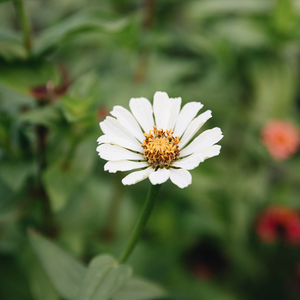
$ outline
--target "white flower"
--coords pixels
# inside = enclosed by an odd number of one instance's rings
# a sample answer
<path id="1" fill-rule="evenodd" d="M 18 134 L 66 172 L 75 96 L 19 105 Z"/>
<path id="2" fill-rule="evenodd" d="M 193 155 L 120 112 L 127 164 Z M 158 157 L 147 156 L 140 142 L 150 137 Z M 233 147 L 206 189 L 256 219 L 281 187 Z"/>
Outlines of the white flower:
<path id="1" fill-rule="evenodd" d="M 181 103 L 181 98 L 169 98 L 166 92 L 156 92 L 154 96 L 153 107 L 147 98 L 132 98 L 129 103 L 131 112 L 121 106 L 114 106 L 111 112 L 112 117 L 108 116 L 100 125 L 104 135 L 99 137 L 97 150 L 101 158 L 107 160 L 104 169 L 112 173 L 137 169 L 142 169 L 131 173 L 121 180 L 124 185 L 131 185 L 148 178 L 153 185 L 160 184 L 169 179 L 180 188 L 186 187 L 193 181 L 189 170 L 193 169 L 206 159 L 219 154 L 221 146 L 215 145 L 223 136 L 220 128 L 214 128 L 203 132 L 190 142 L 193 137 L 207 120 L 212 117 L 210 109 L 196 117 L 197 113 L 204 106 L 198 102 L 187 103 L 180 111 Z"/>

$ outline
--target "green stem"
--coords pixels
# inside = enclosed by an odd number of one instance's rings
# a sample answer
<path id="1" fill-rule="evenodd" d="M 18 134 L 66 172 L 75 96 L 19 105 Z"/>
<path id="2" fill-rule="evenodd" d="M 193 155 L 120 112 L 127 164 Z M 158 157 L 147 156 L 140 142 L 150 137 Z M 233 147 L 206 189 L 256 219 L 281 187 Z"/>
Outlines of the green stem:
<path id="1" fill-rule="evenodd" d="M 129 257 L 135 247 L 145 228 L 148 219 L 150 215 L 152 210 L 159 191 L 161 186 L 162 185 L 152 185 L 151 183 L 148 193 L 144 206 L 139 219 L 130 237 L 126 247 L 121 256 L 119 262 L 121 263 L 125 263 Z"/>
<path id="2" fill-rule="evenodd" d="M 24 3 L 23 0 L 15 0 L 14 2 L 15 6 L 19 19 L 20 23 L 23 33 L 24 46 L 27 51 L 28 55 L 31 51 L 32 47 L 32 43 L 31 30 L 29 20 L 24 7 Z"/>

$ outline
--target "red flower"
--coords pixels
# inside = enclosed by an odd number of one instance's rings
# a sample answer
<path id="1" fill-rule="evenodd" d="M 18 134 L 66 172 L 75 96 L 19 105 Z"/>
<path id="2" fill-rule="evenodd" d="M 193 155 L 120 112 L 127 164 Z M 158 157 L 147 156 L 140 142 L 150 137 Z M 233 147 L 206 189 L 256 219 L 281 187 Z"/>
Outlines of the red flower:
<path id="1" fill-rule="evenodd" d="M 267 123 L 264 127 L 261 133 L 262 142 L 266 147 L 273 159 L 278 161 L 283 160 L 291 156 L 296 153 L 299 148 L 300 144 L 300 135 L 298 129 L 292 124 L 286 121 L 278 120 L 272 120 Z"/>
<path id="2" fill-rule="evenodd" d="M 282 206 L 272 206 L 267 209 L 260 215 L 258 220 L 256 229 L 257 233 L 263 241 L 271 243 L 281 239 L 282 240 L 289 244 L 296 245 L 300 244 L 300 216 L 298 212 L 293 209 Z"/>

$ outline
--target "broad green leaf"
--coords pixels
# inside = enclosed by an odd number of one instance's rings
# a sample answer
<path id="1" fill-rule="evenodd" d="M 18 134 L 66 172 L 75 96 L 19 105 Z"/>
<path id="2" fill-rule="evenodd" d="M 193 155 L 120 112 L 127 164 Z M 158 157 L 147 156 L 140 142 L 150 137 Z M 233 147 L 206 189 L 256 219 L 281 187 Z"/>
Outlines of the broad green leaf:
<path id="1" fill-rule="evenodd" d="M 29 232 L 29 239 L 32 246 L 36 254 L 44 268 L 49 278 L 60 296 L 68 300 L 74 300 L 77 296 L 79 287 L 84 277 L 86 271 L 84 266 L 79 262 L 70 256 L 56 245 L 45 238 L 33 232 Z"/>
<path id="2" fill-rule="evenodd" d="M 32 173 L 33 167 L 33 166 L 30 162 L 22 161 L 1 161 L 0 164 L 0 179 L 10 188 L 15 191 L 19 190 L 22 187 L 26 180 L 28 176 Z"/>
<path id="3" fill-rule="evenodd" d="M 120 290 L 130 277 L 132 272 L 130 267 L 126 265 L 119 265 L 115 259 L 108 255 L 100 255 L 92 260 L 88 268 L 87 272 L 79 293 L 77 300 L 107 300 L 114 296 L 117 291 Z"/>
<path id="4" fill-rule="evenodd" d="M 63 163 L 58 162 L 49 166 L 46 170 L 43 175 L 43 181 L 47 192 L 51 202 L 51 206 L 54 211 L 58 211 L 64 207 L 71 196 L 76 190 L 80 181 L 80 174 L 69 168 L 64 166 Z"/>
<path id="5" fill-rule="evenodd" d="M 34 300 L 59 300 L 59 296 L 55 290 L 45 271 L 40 262 L 31 248 L 28 248 L 22 253 L 21 258 L 21 262 L 24 268 L 24 271 L 27 276 L 28 284 L 32 294 Z"/>
<path id="6" fill-rule="evenodd" d="M 24 59 L 26 56 L 26 52 L 19 35 L 14 32 L 2 27 L 0 27 L 0 55 L 4 60 L 9 61 L 16 59 Z"/>
<path id="7" fill-rule="evenodd" d="M 149 300 L 161 298 L 165 298 L 167 295 L 165 291 L 156 285 L 145 280 L 138 278 L 130 278 L 126 284 L 112 297 L 112 300 Z"/>
<path id="8" fill-rule="evenodd" d="M 61 22 L 45 30 L 36 40 L 34 50 L 35 54 L 40 55 L 44 54 L 52 49 L 58 47 L 61 43 L 70 38 L 75 37 L 80 33 L 93 31 L 96 32 L 116 32 L 120 30 L 127 24 L 127 20 L 123 19 L 119 19 L 110 12 L 97 9 L 80 12 Z"/>
<path id="9" fill-rule="evenodd" d="M 41 125 L 50 126 L 54 123 L 59 120 L 60 116 L 60 112 L 59 112 L 58 108 L 53 105 L 48 105 L 43 107 L 32 109 L 19 115 L 19 120 L 23 121 L 24 122 L 28 122 L 32 124 L 37 124 Z"/>
<path id="10" fill-rule="evenodd" d="M 194 19 L 202 19 L 212 17 L 219 17 L 225 14 L 230 14 L 234 13 L 239 14 L 244 14 L 248 15 L 253 14 L 264 14 L 270 11 L 273 5 L 273 1 L 267 0 L 249 0 L 245 1 L 237 0 L 205 0 L 203 1 L 197 1 L 191 2 L 191 4 L 187 6 L 189 15 Z"/>
<path id="11" fill-rule="evenodd" d="M 0 0 L 0 4 L 4 2 L 13 1 L 11 0 Z"/>
<path id="12" fill-rule="evenodd" d="M 18 60 L 9 63 L 1 62 L 0 60 L 0 82 L 2 82 L 11 88 L 23 94 L 31 96 L 31 88 L 39 86 L 51 81 L 56 85 L 59 81 L 60 75 L 58 68 L 53 64 L 41 60 L 27 61 Z"/>

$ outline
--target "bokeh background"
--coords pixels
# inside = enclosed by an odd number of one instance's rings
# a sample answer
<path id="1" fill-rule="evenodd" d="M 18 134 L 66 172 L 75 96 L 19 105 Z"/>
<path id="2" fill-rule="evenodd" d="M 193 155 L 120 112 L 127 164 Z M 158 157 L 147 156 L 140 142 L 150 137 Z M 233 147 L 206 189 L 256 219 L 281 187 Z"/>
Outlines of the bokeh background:
<path id="1" fill-rule="evenodd" d="M 192 172 L 193 184 L 182 190 L 170 182 L 164 184 L 144 235 L 129 261 L 137 275 L 157 283 L 167 291 L 169 300 L 207 300 L 300 299 L 300 167 L 299 140 L 300 0 L 201 0 L 195 1 L 159 0 L 24 0 L 24 6 L 29 22 L 30 38 L 24 41 L 22 21 L 16 1 L 1 1 L 0 6 L 0 299 L 5 300 L 56 300 L 60 299 L 28 243 L 28 229 L 33 228 L 81 261 L 86 262 L 99 253 L 111 253 L 117 257 L 122 250 L 141 209 L 150 182 L 146 180 L 133 186 L 122 186 L 121 180 L 127 173 L 110 174 L 102 169 L 105 162 L 96 155 L 97 138 L 102 134 L 98 123 L 107 116 L 114 105 L 122 105 L 127 108 L 131 97 L 145 97 L 152 101 L 155 91 L 166 91 L 170 97 L 182 97 L 184 103 L 192 101 L 203 102 L 203 110 L 212 109 L 213 116 L 202 129 L 220 127 L 224 134 L 220 156 L 205 161 Z"/>

